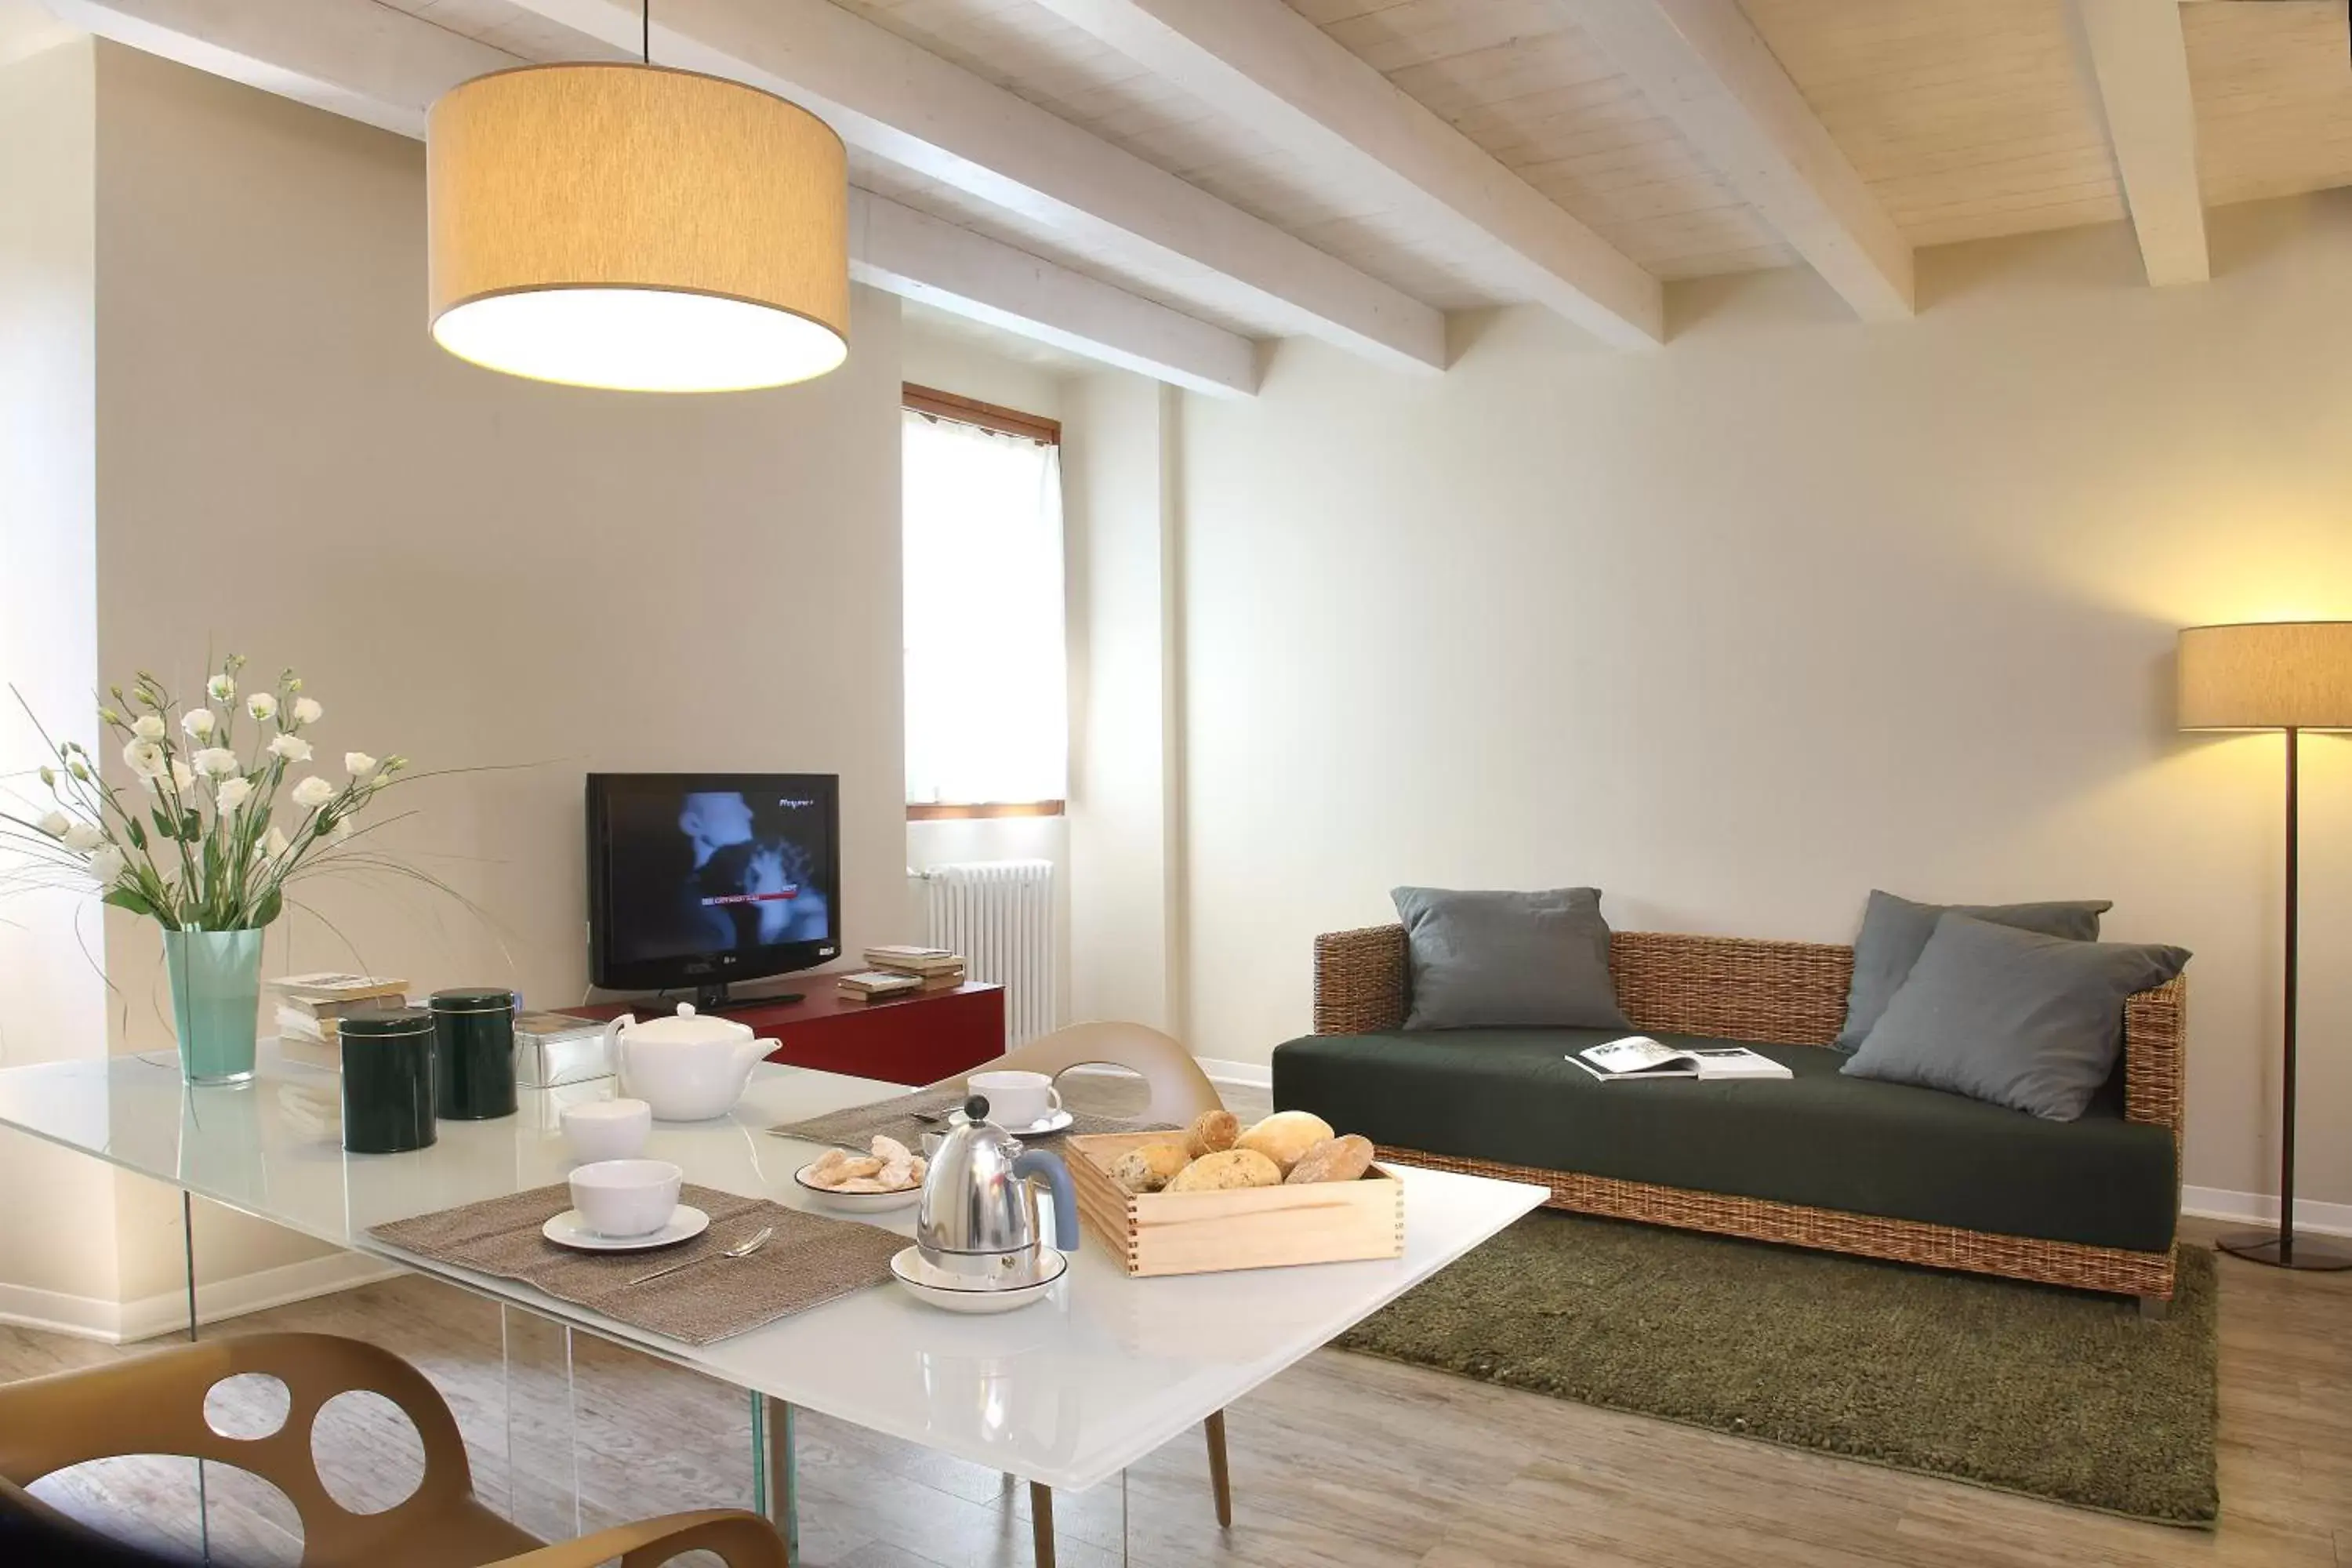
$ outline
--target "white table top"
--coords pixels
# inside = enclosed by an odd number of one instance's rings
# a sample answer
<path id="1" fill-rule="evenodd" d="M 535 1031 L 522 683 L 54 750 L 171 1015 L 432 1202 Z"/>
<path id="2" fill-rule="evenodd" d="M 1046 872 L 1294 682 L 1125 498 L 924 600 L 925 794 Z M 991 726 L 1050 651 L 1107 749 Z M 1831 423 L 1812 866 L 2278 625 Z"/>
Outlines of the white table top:
<path id="1" fill-rule="evenodd" d="M 323 1240 L 445 1279 L 739 1385 L 1052 1487 L 1084 1488 L 1099 1483 L 1234 1401 L 1541 1204 L 1544 1188 L 1424 1171 L 1405 1170 L 1406 1250 L 1402 1258 L 1149 1279 L 1128 1279 L 1088 1236 L 1047 1301 L 1003 1316 L 966 1318 L 927 1308 L 894 1287 L 876 1288 L 707 1347 L 691 1347 L 628 1327 L 511 1281 L 435 1264 L 388 1247 L 365 1234 L 374 1225 L 562 1180 L 570 1168 L 555 1120 L 561 1104 L 613 1094 L 612 1081 L 522 1094 L 519 1115 L 492 1122 L 442 1122 L 433 1148 L 399 1155 L 349 1154 L 285 1115 L 278 1090 L 289 1081 L 335 1092 L 335 1074 L 281 1059 L 265 1041 L 257 1081 L 237 1089 L 188 1088 L 168 1054 L 0 1069 L 0 1126 L 13 1127 Z M 647 1154 L 678 1163 L 691 1183 L 815 1208 L 791 1176 L 819 1147 L 767 1134 L 763 1128 L 902 1092 L 903 1087 L 764 1063 L 730 1118 L 707 1123 L 656 1123 Z M 911 1236 L 912 1208 L 876 1220 Z"/>

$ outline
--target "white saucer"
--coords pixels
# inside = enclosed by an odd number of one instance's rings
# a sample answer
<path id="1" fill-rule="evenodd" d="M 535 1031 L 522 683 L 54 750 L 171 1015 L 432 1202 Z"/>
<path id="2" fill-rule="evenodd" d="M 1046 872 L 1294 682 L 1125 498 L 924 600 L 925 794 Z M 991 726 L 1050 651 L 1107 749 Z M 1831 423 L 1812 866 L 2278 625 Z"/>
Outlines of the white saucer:
<path id="1" fill-rule="evenodd" d="M 975 1315 L 1003 1313 L 1041 1300 L 1067 1270 L 1066 1257 L 1052 1248 L 1046 1248 L 1048 1274 L 1044 1279 L 1016 1288 L 990 1288 L 963 1283 L 963 1278 L 930 1265 L 922 1258 L 919 1247 L 909 1246 L 893 1257 L 890 1268 L 898 1283 L 919 1300 L 945 1310 Z"/>
<path id="2" fill-rule="evenodd" d="M 814 1167 L 813 1163 L 794 1172 L 794 1183 L 820 1203 L 845 1213 L 873 1214 L 888 1212 L 911 1206 L 919 1201 L 922 1189 L 920 1184 L 895 1192 L 878 1193 L 844 1192 L 817 1185 L 807 1179 L 807 1173 Z"/>
<path id="3" fill-rule="evenodd" d="M 708 1214 L 691 1205 L 679 1205 L 668 1223 L 656 1231 L 637 1237 L 614 1237 L 589 1229 L 576 1209 L 569 1209 L 549 1220 L 541 1229 L 545 1238 L 559 1245 L 580 1250 L 605 1252 L 634 1252 L 668 1246 L 698 1236 L 710 1223 Z"/>
<path id="4" fill-rule="evenodd" d="M 1075 1112 L 1065 1109 L 1026 1126 L 1003 1128 L 1005 1131 L 1016 1137 L 1046 1135 L 1065 1130 L 1074 1123 Z M 968 1119 L 960 1109 L 950 1115 L 950 1126 L 966 1125 Z"/>

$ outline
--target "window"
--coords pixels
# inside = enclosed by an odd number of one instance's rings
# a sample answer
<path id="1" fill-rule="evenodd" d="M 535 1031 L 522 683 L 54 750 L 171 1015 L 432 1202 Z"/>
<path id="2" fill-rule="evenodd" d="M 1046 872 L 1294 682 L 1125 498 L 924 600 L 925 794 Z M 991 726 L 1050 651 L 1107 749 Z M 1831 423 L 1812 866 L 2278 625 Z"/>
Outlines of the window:
<path id="1" fill-rule="evenodd" d="M 908 385 L 902 416 L 907 796 L 910 816 L 1058 813 L 1066 789 L 1067 723 L 1059 429 L 1055 423 Z"/>

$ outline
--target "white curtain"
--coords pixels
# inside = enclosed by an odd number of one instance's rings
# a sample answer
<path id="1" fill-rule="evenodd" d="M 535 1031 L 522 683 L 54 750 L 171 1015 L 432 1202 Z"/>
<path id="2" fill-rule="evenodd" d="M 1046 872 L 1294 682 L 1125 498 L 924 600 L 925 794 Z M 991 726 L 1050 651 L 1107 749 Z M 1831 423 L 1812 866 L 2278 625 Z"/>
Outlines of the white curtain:
<path id="1" fill-rule="evenodd" d="M 1062 507 L 1058 447 L 908 412 L 902 418 L 908 802 L 914 804 L 983 804 L 1061 800 L 1066 793 L 1067 734 Z"/>

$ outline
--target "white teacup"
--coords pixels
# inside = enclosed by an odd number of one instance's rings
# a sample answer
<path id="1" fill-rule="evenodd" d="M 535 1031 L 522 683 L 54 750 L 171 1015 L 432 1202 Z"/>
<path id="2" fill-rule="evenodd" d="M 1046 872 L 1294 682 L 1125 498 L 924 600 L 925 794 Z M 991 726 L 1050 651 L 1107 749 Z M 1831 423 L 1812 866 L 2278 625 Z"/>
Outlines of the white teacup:
<path id="1" fill-rule="evenodd" d="M 989 1120 L 1006 1129 L 1015 1131 L 1035 1125 L 1062 1110 L 1062 1100 L 1050 1075 L 1019 1070 L 999 1070 L 973 1074 L 967 1079 L 967 1092 L 984 1098 L 990 1105 Z"/>
<path id="2" fill-rule="evenodd" d="M 570 1190 L 574 1208 L 590 1229 L 607 1237 L 623 1238 L 647 1235 L 668 1224 L 676 1211 L 684 1174 L 675 1163 L 653 1160 L 620 1159 L 581 1165 L 570 1174 Z"/>
<path id="3" fill-rule="evenodd" d="M 642 1153 L 650 1135 L 652 1119 L 649 1105 L 634 1098 L 589 1101 L 563 1108 L 560 1113 L 561 1127 L 568 1149 L 574 1161 L 584 1163 L 634 1159 Z"/>

